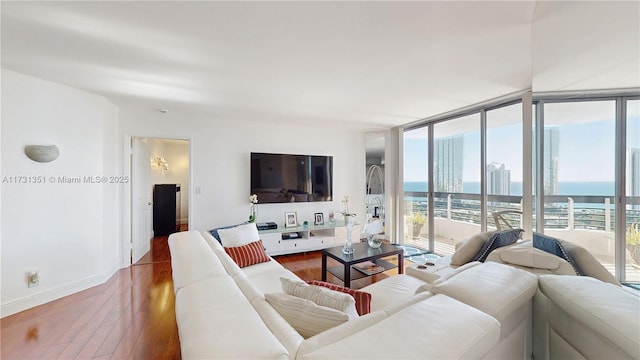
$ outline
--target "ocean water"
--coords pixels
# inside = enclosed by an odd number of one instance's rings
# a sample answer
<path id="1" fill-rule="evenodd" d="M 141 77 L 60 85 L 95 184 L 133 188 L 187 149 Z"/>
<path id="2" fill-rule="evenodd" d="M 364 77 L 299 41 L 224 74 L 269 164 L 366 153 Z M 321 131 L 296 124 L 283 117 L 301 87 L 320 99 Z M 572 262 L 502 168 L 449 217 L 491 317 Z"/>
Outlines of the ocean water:
<path id="1" fill-rule="evenodd" d="M 559 191 L 559 195 L 612 196 L 615 194 L 615 182 L 558 182 Z M 412 192 L 426 192 L 428 188 L 427 182 L 405 182 L 404 187 L 405 191 Z M 480 193 L 480 182 L 463 182 L 463 193 Z M 511 182 L 511 195 L 522 195 L 522 182 Z"/>

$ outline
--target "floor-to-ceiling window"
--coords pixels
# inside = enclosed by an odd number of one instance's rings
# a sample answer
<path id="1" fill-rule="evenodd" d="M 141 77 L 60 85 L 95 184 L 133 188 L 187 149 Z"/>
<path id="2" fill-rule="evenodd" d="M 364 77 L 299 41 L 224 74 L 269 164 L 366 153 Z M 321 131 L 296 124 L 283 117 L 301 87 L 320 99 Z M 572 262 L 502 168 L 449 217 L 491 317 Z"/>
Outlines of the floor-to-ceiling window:
<path id="1" fill-rule="evenodd" d="M 455 242 L 469 237 L 481 230 L 481 153 L 480 112 L 434 124 L 433 155 L 434 193 L 434 228 L 435 252 L 441 254 L 453 254 Z"/>
<path id="2" fill-rule="evenodd" d="M 428 157 L 429 150 L 428 127 L 427 126 L 405 131 L 403 144 L 404 162 L 403 176 L 404 180 L 404 232 L 404 243 L 414 245 L 414 242 L 421 242 L 428 241 L 428 180 L 429 176 Z"/>
<path id="3" fill-rule="evenodd" d="M 522 227 L 522 210 L 523 180 L 522 105 L 518 103 L 511 105 L 500 107 L 486 112 L 486 179 L 487 209 L 487 228 L 492 229 L 496 227 L 493 215 L 500 212 L 503 219 L 513 228 Z M 502 224 L 503 228 L 507 224 Z"/>
<path id="4" fill-rule="evenodd" d="M 432 121 L 405 131 L 403 137 L 404 213 L 404 243 L 433 251 L 441 256 L 454 253 L 456 243 L 481 231 L 487 226 L 494 227 L 490 214 L 495 211 L 508 210 L 522 210 L 522 104 L 518 103 L 491 107 L 486 110 L 482 108 L 457 116 Z M 508 221 L 515 227 L 521 226 L 520 215 L 507 214 Z M 433 183 L 430 189 L 429 178 Z M 430 203 L 433 209 L 429 211 Z"/>
<path id="5" fill-rule="evenodd" d="M 625 280 L 632 282 L 640 282 L 640 272 L 637 267 L 640 267 L 640 100 L 628 100 L 626 104 L 626 167 L 625 171 L 626 195 L 626 209 L 625 213 L 626 217 L 625 240 Z"/>
<path id="6" fill-rule="evenodd" d="M 554 96 L 537 98 L 533 105 L 534 131 L 524 128 L 522 103 L 480 107 L 457 116 L 427 121 L 420 127 L 414 127 L 404 132 L 405 219 L 416 213 L 426 215 L 424 223 L 415 234 L 405 221 L 405 242 L 445 255 L 453 253 L 454 244 L 482 230 L 495 228 L 492 213 L 519 209 L 524 215 L 514 212 L 506 216 L 509 226 L 526 227 L 581 245 L 593 254 L 610 272 L 627 281 L 640 283 L 640 100 L 635 93 L 632 98 L 621 96 L 597 96 L 565 98 Z M 532 131 L 537 135 L 530 148 L 523 145 L 523 139 L 530 140 Z M 536 200 L 531 206 L 523 207 L 523 198 Z M 536 190 L 523 188 L 524 177 Z M 624 207 L 617 205 L 616 198 L 627 201 Z M 533 166 L 524 172 L 524 159 Z M 419 168 L 421 178 L 416 176 L 415 166 Z M 430 178 L 434 181 L 430 189 L 427 182 Z M 422 139 L 417 147 L 416 138 Z"/>
<path id="7" fill-rule="evenodd" d="M 592 101 L 548 102 L 544 103 L 543 131 L 537 132 L 543 136 L 542 148 L 538 153 L 542 155 L 542 188 L 540 192 L 544 200 L 544 216 L 543 223 L 544 233 L 580 245 L 589 251 L 615 275 L 615 213 L 616 107 L 615 100 Z"/>
<path id="8" fill-rule="evenodd" d="M 575 243 L 584 247 L 613 274 L 627 282 L 640 282 L 640 259 L 637 245 L 640 241 L 639 221 L 640 217 L 640 149 L 640 99 L 621 96 L 602 97 L 595 94 L 577 99 L 567 100 L 552 97 L 537 101 L 537 123 L 543 127 L 536 132 L 542 140 L 536 153 L 543 158 L 537 163 L 542 175 L 537 180 L 539 189 L 537 204 L 543 208 L 537 223 L 538 231 Z M 626 206 L 619 206 L 623 198 Z"/>

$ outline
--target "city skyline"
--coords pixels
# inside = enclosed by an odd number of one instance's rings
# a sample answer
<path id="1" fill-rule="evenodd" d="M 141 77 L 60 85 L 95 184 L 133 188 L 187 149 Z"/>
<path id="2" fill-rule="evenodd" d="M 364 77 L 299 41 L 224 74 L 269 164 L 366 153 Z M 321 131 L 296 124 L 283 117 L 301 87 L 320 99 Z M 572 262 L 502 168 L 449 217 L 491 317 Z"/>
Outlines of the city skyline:
<path id="1" fill-rule="evenodd" d="M 493 162 L 487 166 L 487 174 L 486 179 L 488 183 L 487 189 L 487 193 L 491 195 L 511 195 L 511 189 L 510 170 L 505 168 L 505 165 L 502 163 Z"/>

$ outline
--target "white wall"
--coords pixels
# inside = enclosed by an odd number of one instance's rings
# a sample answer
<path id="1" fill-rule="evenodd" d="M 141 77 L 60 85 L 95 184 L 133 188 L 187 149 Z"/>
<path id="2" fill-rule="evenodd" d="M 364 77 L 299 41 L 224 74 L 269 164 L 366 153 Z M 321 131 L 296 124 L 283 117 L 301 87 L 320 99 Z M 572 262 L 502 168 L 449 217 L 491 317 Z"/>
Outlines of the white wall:
<path id="1" fill-rule="evenodd" d="M 181 184 L 181 201 L 180 224 L 188 224 L 189 196 L 189 142 L 181 140 L 149 139 L 151 158 L 163 157 L 169 165 L 169 170 L 165 170 L 152 161 L 150 178 L 152 184 Z"/>
<path id="2" fill-rule="evenodd" d="M 250 171 L 250 152 L 266 152 L 323 155 L 332 155 L 334 159 L 334 202 L 271 204 L 258 204 L 258 222 L 272 221 L 283 224 L 285 211 L 297 211 L 299 222 L 312 221 L 314 212 L 325 212 L 325 219 L 329 210 L 342 210 L 342 197 L 349 194 L 351 211 L 357 213 L 359 223 L 364 220 L 364 192 L 365 174 L 362 170 L 365 163 L 364 132 L 326 126 L 321 123 L 316 126 L 294 126 L 276 123 L 232 121 L 194 116 L 190 118 L 173 118 L 174 111 L 164 115 L 147 109 L 123 108 L 119 111 L 123 136 L 137 136 L 186 139 L 191 140 L 191 172 L 190 210 L 191 218 L 190 229 L 205 230 L 220 226 L 239 223 L 248 219 L 249 213 Z"/>
<path id="3" fill-rule="evenodd" d="M 118 109 L 103 97 L 2 69 L 1 177 L 44 176 L 45 184 L 2 183 L 1 220 L 1 317 L 104 283 L 120 266 L 127 263 L 127 245 L 130 240 L 130 185 L 84 183 L 84 176 L 130 176 L 126 140 L 133 136 L 191 140 L 190 173 L 192 188 L 188 189 L 191 220 L 190 228 L 204 230 L 247 220 L 249 213 L 249 152 L 268 152 L 330 155 L 334 157 L 334 202 L 283 204 L 258 204 L 258 222 L 273 221 L 283 224 L 284 212 L 297 211 L 299 222 L 313 221 L 313 213 L 342 209 L 341 197 L 349 194 L 351 211 L 357 213 L 359 223 L 364 220 L 365 149 L 364 132 L 322 125 L 292 125 L 249 121 L 236 121 L 198 116 L 174 118 L 171 114 L 161 115 L 153 110 L 122 106 Z M 29 144 L 55 144 L 60 147 L 61 157 L 50 163 L 36 163 L 24 156 L 24 146 Z M 41 273 L 40 286 L 27 288 L 26 275 L 35 269 Z M 60 183 L 60 177 L 80 178 L 82 183 Z"/>
<path id="4" fill-rule="evenodd" d="M 120 150 L 117 146 L 118 126 L 118 109 L 102 97 L 7 70 L 2 70 L 2 152 L 1 175 L 2 179 L 1 280 L 1 315 L 5 316 L 102 283 L 117 270 L 120 252 L 118 202 L 123 185 L 84 183 L 84 177 L 117 175 Z M 59 159 L 49 163 L 38 163 L 26 158 L 23 147 L 30 144 L 56 144 L 60 149 Z M 27 288 L 26 273 L 36 270 L 41 273 L 40 286 Z M 81 178 L 81 183 L 61 183 L 60 177 Z M 32 183 L 15 183 L 20 176 L 31 177 Z M 39 175 L 47 183 L 34 183 Z"/>

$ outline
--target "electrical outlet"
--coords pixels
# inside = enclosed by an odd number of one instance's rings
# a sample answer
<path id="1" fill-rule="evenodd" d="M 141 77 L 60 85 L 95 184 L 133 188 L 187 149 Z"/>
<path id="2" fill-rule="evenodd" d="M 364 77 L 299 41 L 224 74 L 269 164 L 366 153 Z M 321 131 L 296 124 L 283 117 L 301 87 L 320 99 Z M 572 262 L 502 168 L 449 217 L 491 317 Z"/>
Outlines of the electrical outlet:
<path id="1" fill-rule="evenodd" d="M 28 287 L 32 287 L 40 285 L 39 284 L 40 278 L 39 273 L 40 272 L 36 271 L 28 274 L 28 280 L 27 278 Z"/>

